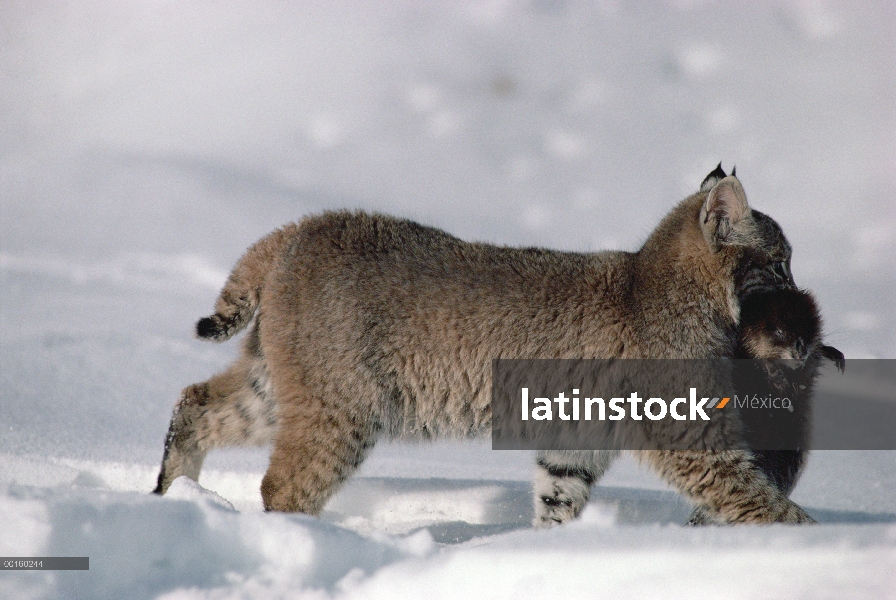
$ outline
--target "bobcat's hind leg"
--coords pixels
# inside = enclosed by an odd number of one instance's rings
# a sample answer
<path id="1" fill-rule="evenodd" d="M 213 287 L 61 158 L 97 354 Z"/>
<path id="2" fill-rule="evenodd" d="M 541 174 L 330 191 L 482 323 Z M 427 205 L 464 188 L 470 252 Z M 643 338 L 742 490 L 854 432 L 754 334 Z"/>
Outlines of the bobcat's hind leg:
<path id="1" fill-rule="evenodd" d="M 703 509 L 704 513 L 699 516 L 700 522 L 745 523 L 810 523 L 814 521 L 804 510 L 790 500 L 755 464 L 750 453 L 742 450 L 714 451 L 643 451 L 638 453 L 641 459 L 648 463 L 667 481 Z"/>
<path id="2" fill-rule="evenodd" d="M 164 494 L 176 477 L 185 476 L 197 481 L 207 452 L 215 447 L 258 445 L 264 445 L 273 439 L 277 424 L 276 406 L 258 366 L 253 367 L 247 359 L 241 359 L 234 366 L 206 382 L 192 385 L 184 389 L 174 411 L 166 439 L 164 455 L 155 493 Z"/>
<path id="3" fill-rule="evenodd" d="M 539 451 L 537 455 L 536 475 L 534 481 L 534 504 L 535 512 L 533 526 L 538 527 L 548 527 L 569 521 L 577 517 L 589 500 L 591 487 L 605 472 L 613 460 L 618 455 L 618 451 Z"/>
<path id="4" fill-rule="evenodd" d="M 281 403 L 280 425 L 275 441 L 268 470 L 262 481 L 261 494 L 265 509 L 271 511 L 297 512 L 318 515 L 328 500 L 364 460 L 375 443 L 380 429 L 368 415 L 354 415 L 308 397 Z"/>

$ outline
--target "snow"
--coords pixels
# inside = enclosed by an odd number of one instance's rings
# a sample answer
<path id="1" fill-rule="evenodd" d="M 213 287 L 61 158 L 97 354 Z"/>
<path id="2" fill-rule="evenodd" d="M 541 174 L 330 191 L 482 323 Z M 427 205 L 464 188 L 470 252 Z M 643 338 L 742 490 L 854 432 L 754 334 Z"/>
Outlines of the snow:
<path id="1" fill-rule="evenodd" d="M 532 453 L 490 451 L 489 441 L 380 445 L 319 518 L 262 512 L 258 488 L 267 463 L 267 449 L 221 450 L 210 455 L 199 483 L 179 479 L 164 498 L 151 495 L 173 404 L 183 386 L 206 379 L 234 358 L 237 344 L 214 345 L 191 339 L 192 325 L 210 312 L 217 290 L 243 249 L 276 226 L 327 208 L 363 208 L 413 218 L 468 239 L 575 250 L 637 247 L 671 205 L 692 191 L 719 160 L 736 167 L 752 204 L 779 220 L 795 249 L 793 273 L 819 299 L 829 340 L 850 358 L 895 358 L 896 220 L 896 4 L 792 1 L 735 4 L 696 0 L 641 3 L 562 1 L 217 3 L 107 2 L 13 3 L 0 12 L 0 556 L 90 556 L 90 571 L 0 572 L 0 598 L 511 598 L 545 596 L 628 598 L 896 598 L 896 452 L 815 452 L 792 497 L 821 523 L 812 527 L 682 527 L 691 507 L 652 474 L 627 458 L 613 466 L 579 521 L 547 532 L 530 529 Z"/>

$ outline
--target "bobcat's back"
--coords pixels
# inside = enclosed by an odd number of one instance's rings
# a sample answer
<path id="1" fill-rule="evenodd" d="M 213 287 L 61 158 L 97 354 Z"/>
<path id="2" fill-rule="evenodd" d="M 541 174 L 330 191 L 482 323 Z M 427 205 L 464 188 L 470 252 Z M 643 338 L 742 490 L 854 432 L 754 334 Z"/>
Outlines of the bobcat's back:
<path id="1" fill-rule="evenodd" d="M 464 242 L 438 230 L 380 215 L 340 212 L 303 220 L 295 242 L 262 293 L 263 318 L 261 332 L 265 355 L 274 363 L 294 361 L 291 348 L 299 348 L 314 385 L 339 385 L 338 396 L 350 399 L 358 412 L 374 410 L 392 435 L 471 435 L 487 429 L 490 423 L 490 366 L 493 358 L 557 358 L 618 356 L 638 349 L 632 337 L 630 299 L 633 254 L 617 252 L 578 254 L 502 247 Z"/>

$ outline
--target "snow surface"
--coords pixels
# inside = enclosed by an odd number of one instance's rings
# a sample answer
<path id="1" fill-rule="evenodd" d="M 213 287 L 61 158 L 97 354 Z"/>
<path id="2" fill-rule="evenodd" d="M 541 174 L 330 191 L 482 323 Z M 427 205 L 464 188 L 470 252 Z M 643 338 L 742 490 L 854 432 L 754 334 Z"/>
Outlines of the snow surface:
<path id="1" fill-rule="evenodd" d="M 0 572 L 1 598 L 519 598 L 545 596 L 612 598 L 896 598 L 896 452 L 815 452 L 793 497 L 822 524 L 811 527 L 682 527 L 691 507 L 633 461 L 620 460 L 598 487 L 581 520 L 546 532 L 530 529 L 532 454 L 490 451 L 488 441 L 423 445 L 381 444 L 320 518 L 262 513 L 258 489 L 266 464 L 266 450 L 222 450 L 210 455 L 199 484 L 181 478 L 163 499 L 147 493 L 154 484 L 172 406 L 181 387 L 207 379 L 234 358 L 237 344 L 211 345 L 190 338 L 194 320 L 208 314 L 229 268 L 250 243 L 280 224 L 330 207 L 364 208 L 417 219 L 468 239 L 569 249 L 636 248 L 671 205 L 692 191 L 719 160 L 736 165 L 751 202 L 780 221 L 795 248 L 794 277 L 818 296 L 830 341 L 851 358 L 896 358 L 896 7 L 892 2 L 844 3 L 817 1 L 719 3 L 697 0 L 640 3 L 563 0 L 448 2 L 181 3 L 109 2 L 11 2 L 0 15 L 0 556 L 90 556 L 90 571 Z"/>

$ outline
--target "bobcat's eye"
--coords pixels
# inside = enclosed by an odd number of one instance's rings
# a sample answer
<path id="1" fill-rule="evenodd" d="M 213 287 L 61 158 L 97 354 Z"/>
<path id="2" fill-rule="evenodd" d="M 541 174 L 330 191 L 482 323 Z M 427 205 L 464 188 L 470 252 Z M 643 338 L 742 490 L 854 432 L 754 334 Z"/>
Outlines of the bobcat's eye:
<path id="1" fill-rule="evenodd" d="M 778 261 L 771 264 L 771 270 L 777 283 L 793 285 L 793 283 L 789 268 L 785 261 Z"/>

